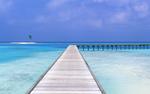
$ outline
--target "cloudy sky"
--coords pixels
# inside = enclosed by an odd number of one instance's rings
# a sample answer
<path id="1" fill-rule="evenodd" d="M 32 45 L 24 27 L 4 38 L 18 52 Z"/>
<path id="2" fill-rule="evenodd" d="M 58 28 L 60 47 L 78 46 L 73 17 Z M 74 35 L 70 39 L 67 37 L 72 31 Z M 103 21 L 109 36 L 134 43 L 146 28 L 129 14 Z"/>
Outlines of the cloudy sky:
<path id="1" fill-rule="evenodd" d="M 146 42 L 150 41 L 150 0 L 0 0 L 0 41 L 29 41 L 28 36 L 30 33 L 33 37 L 33 41 L 52 41 L 50 42 L 59 41 L 82 41 L 80 42 L 87 41 L 92 42 L 96 41 L 111 42 L 129 42 L 127 41 L 134 42 Z"/>

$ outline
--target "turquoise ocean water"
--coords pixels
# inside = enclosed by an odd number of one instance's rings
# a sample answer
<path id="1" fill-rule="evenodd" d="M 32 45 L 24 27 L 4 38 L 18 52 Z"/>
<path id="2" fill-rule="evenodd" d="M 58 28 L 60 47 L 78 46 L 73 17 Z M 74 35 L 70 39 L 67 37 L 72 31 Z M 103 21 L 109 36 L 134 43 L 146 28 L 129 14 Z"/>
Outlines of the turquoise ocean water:
<path id="1" fill-rule="evenodd" d="M 150 94 L 150 50 L 146 49 L 147 50 L 142 50 L 142 49 L 140 50 L 131 50 L 113 51 L 109 50 L 101 51 L 81 51 L 84 57 L 94 73 L 97 79 L 103 87 L 106 92 L 106 94 Z"/>
<path id="2" fill-rule="evenodd" d="M 150 94 L 150 50 L 126 50 L 116 51 L 106 50 L 104 51 L 81 51 L 88 64 L 89 64 L 97 79 L 100 82 L 107 94 Z M 57 43 L 59 44 L 45 43 L 43 44 L 22 45 L 16 44 L 0 44 L 0 94 L 23 94 L 27 93 L 27 92 L 39 78 L 53 63 L 61 54 L 65 49 L 68 45 L 69 44 Z"/>
<path id="3" fill-rule="evenodd" d="M 56 60 L 57 56 L 58 58 L 67 46 L 67 44 L 40 44 L 28 45 L 10 44 L 0 44 L 0 94 L 26 94 L 27 92 L 39 78 L 53 63 Z"/>

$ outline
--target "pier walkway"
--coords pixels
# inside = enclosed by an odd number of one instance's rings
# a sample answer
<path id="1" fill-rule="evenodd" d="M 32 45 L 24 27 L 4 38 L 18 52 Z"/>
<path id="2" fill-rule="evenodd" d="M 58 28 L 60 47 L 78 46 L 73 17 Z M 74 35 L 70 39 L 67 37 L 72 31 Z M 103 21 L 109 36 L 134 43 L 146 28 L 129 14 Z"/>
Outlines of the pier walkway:
<path id="1" fill-rule="evenodd" d="M 54 64 L 51 68 L 37 84 L 33 88 L 30 92 L 29 94 L 104 94 L 103 91 L 101 91 L 100 87 L 95 79 L 92 74 L 88 66 L 81 55 L 78 49 L 75 45 L 70 45 L 61 56 Z"/>

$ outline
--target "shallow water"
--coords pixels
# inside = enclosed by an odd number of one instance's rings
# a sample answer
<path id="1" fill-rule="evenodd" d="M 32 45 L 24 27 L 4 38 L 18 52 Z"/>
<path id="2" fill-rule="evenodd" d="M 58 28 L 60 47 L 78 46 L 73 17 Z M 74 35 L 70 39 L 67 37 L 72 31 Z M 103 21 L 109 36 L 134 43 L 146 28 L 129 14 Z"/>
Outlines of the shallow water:
<path id="1" fill-rule="evenodd" d="M 124 51 L 82 51 L 82 53 L 84 57 L 88 63 L 95 75 L 97 79 L 103 87 L 107 94 L 150 94 L 150 50 L 126 50 Z"/>
<path id="2" fill-rule="evenodd" d="M 62 53 L 66 46 L 43 45 L 1 45 L 0 48 L 0 94 L 23 94 L 27 93 L 33 85 L 39 78 L 53 63 L 56 59 L 56 58 L 60 56 L 61 52 Z"/>

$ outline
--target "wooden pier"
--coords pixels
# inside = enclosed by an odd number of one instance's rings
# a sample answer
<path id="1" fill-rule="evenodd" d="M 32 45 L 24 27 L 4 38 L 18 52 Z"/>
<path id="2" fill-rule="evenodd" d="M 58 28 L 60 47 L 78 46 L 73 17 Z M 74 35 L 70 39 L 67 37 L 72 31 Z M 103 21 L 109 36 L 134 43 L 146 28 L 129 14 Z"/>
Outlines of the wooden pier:
<path id="1" fill-rule="evenodd" d="M 87 64 L 81 55 L 78 49 L 75 45 L 70 45 L 61 56 L 47 72 L 42 79 L 40 79 L 37 83 L 32 89 L 29 93 L 30 94 L 105 94 L 105 93 L 101 86 L 99 85 L 90 69 L 89 68 Z"/>
<path id="2" fill-rule="evenodd" d="M 79 42 L 77 45 L 78 49 L 82 50 L 85 51 L 83 50 L 90 51 L 96 51 L 103 50 L 101 51 L 106 50 L 136 50 L 143 49 L 141 50 L 146 49 L 150 49 L 150 43 L 105 43 L 93 44 L 95 43 L 89 44 L 91 43 L 87 44 L 85 43 L 81 44 L 83 43 L 79 44 Z"/>

